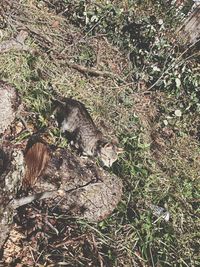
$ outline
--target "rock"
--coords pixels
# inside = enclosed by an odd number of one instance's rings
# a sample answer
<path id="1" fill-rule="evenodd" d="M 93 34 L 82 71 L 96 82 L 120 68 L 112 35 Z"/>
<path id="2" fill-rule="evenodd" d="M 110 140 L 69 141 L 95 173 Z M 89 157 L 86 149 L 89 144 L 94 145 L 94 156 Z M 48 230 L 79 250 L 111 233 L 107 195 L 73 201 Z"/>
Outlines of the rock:
<path id="1" fill-rule="evenodd" d="M 45 200 L 48 202 L 48 206 L 55 206 L 54 197 L 57 190 L 57 200 L 64 213 L 68 212 L 73 216 L 77 216 L 85 218 L 91 221 L 98 221 L 107 217 L 115 208 L 121 199 L 122 191 L 122 182 L 120 178 L 113 174 L 106 171 L 97 165 L 91 160 L 87 158 L 81 158 L 68 149 L 59 148 L 50 150 L 48 147 L 51 155 L 48 163 L 46 169 L 43 174 L 37 181 L 33 188 L 37 193 L 39 192 L 52 191 L 53 202 L 51 199 Z M 35 144 L 36 151 L 38 152 L 38 145 Z M 40 168 L 43 168 L 42 163 Z M 43 147 L 44 143 L 40 145 Z M 47 158 L 46 154 L 44 158 Z"/>
<path id="2" fill-rule="evenodd" d="M 2 81 L 0 81 L 0 135 L 4 133 L 4 132 L 7 128 L 14 120 L 16 115 L 17 110 L 20 104 L 20 100 L 16 90 L 14 87 Z"/>
<path id="3" fill-rule="evenodd" d="M 9 147 L 8 146 L 6 150 L 0 149 L 0 160 L 5 163 L 1 169 L 0 180 L 0 249 L 5 241 L 9 233 L 9 231 L 12 225 L 14 213 L 16 212 L 13 205 L 13 199 L 15 198 L 18 191 L 20 189 L 24 173 L 24 165 L 23 154 L 21 150 Z"/>
<path id="4" fill-rule="evenodd" d="M 1 185 L 0 198 L 0 247 L 3 245 L 10 229 L 14 215 L 17 211 L 17 207 L 31 202 L 35 200 L 43 201 L 42 206 L 47 206 L 49 215 L 55 214 L 57 210 L 59 216 L 68 214 L 73 217 L 79 217 L 96 222 L 104 219 L 111 214 L 121 199 L 122 191 L 122 182 L 120 178 L 113 174 L 106 171 L 98 166 L 91 160 L 87 158 L 81 158 L 68 149 L 60 148 L 56 148 L 40 142 L 37 142 L 28 148 L 24 156 L 23 152 L 19 148 L 11 147 L 7 148 L 7 150 L 0 153 L 2 155 L 8 159 L 8 163 L 0 178 Z M 31 190 L 32 194 L 27 197 L 21 197 L 18 193 L 22 185 L 26 186 L 28 183 L 27 191 Z M 28 177 L 32 177 L 36 177 L 27 183 Z M 36 160 L 26 161 L 31 156 Z M 22 183 L 24 178 L 26 178 L 26 183 Z M 37 208 L 40 209 L 40 204 Z M 46 164 L 41 164 L 43 162 Z"/>

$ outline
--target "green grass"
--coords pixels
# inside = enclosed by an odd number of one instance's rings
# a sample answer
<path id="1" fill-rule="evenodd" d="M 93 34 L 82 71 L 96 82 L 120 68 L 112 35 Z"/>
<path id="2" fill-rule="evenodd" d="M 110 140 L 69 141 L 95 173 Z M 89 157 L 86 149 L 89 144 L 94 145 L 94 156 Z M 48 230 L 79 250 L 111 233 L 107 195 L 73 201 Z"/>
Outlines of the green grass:
<path id="1" fill-rule="evenodd" d="M 3 37 L 1 41 L 16 33 L 16 22 L 20 22 L 29 29 L 29 36 L 26 43 L 38 51 L 34 54 L 21 51 L 12 51 L 0 56 L 0 78 L 15 85 L 21 95 L 25 108 L 36 115 L 36 119 L 26 118 L 30 124 L 34 124 L 38 130 L 47 125 L 51 107 L 51 91 L 49 84 L 60 94 L 66 96 L 73 96 L 85 103 L 96 123 L 112 138 L 117 137 L 125 152 L 111 170 L 122 178 L 124 186 L 123 197 L 116 210 L 104 221 L 94 224 L 79 220 L 60 218 L 58 224 L 66 223 L 65 230 L 69 232 L 69 239 L 83 235 L 80 241 L 58 248 L 53 248 L 44 242 L 44 247 L 35 248 L 34 254 L 38 261 L 36 266 L 50 266 L 50 262 L 69 262 L 64 266 L 198 266 L 200 262 L 198 247 L 200 242 L 199 202 L 200 152 L 198 135 L 199 113 L 198 63 L 195 57 L 190 57 L 192 50 L 181 56 L 185 48 L 177 43 L 172 43 L 171 40 L 180 21 L 178 15 L 173 25 L 173 8 L 167 13 L 161 1 L 140 3 L 135 1 L 134 10 L 129 0 L 107 4 L 100 1 L 88 5 L 83 1 L 76 1 L 70 5 L 68 1 L 45 1 L 27 1 L 19 3 L 17 12 L 12 18 L 5 29 L 2 29 Z M 125 81 L 124 83 L 117 79 L 97 77 L 90 77 L 68 67 L 65 61 L 73 62 L 105 71 L 113 72 Z M 131 32 L 121 33 L 126 23 L 126 16 L 143 25 L 139 37 L 131 38 Z M 150 204 L 158 205 L 166 208 L 170 214 L 169 223 L 154 217 L 150 208 Z M 160 29 L 158 23 L 151 21 L 153 15 L 163 19 L 165 28 Z M 139 48 L 138 44 L 142 40 L 148 47 Z M 181 110 L 182 117 L 175 116 L 175 110 Z M 92 17 L 96 16 L 101 19 L 96 25 Z M 64 50 L 65 59 L 56 56 Z M 161 77 L 160 81 L 148 92 L 148 88 L 154 84 Z M 59 136 L 55 130 L 49 133 L 54 137 Z M 158 67 L 162 71 L 153 70 L 152 66 Z M 63 139 L 58 145 L 66 145 Z M 53 26 L 55 21 L 59 22 L 58 26 Z M 86 25 L 86 17 L 90 20 Z M 154 41 L 158 37 L 158 44 Z M 165 62 L 167 67 L 163 69 Z M 70 10 L 68 14 L 66 7 Z"/>

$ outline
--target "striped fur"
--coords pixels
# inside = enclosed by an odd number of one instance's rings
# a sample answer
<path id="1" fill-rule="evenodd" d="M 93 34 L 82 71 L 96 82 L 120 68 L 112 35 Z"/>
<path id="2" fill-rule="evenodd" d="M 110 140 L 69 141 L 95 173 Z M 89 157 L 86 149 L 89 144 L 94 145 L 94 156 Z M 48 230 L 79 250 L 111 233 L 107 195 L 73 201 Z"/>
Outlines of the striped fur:
<path id="1" fill-rule="evenodd" d="M 57 100 L 56 116 L 59 126 L 62 132 L 66 132 L 74 145 L 81 153 L 90 156 L 98 156 L 105 166 L 109 167 L 117 160 L 118 156 L 119 150 L 116 145 L 107 141 L 104 137 L 101 131 L 98 130 L 90 115 L 84 105 L 80 102 L 76 100 L 70 98 L 66 98 L 63 102 Z"/>

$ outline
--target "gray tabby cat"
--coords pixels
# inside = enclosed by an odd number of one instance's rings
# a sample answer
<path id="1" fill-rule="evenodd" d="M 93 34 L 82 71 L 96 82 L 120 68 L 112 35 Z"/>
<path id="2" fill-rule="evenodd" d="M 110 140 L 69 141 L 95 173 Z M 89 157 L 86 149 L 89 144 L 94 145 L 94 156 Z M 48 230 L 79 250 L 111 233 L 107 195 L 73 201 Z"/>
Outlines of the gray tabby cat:
<path id="1" fill-rule="evenodd" d="M 104 137 L 101 131 L 98 130 L 90 115 L 84 105 L 80 102 L 74 99 L 69 98 L 65 98 L 64 101 L 57 101 L 59 100 L 54 101 L 56 104 L 56 118 L 61 131 L 67 133 L 73 144 L 78 148 L 81 153 L 89 156 L 98 157 L 102 162 L 105 166 L 110 167 L 118 158 L 118 154 L 123 152 L 123 150 L 119 148 L 114 144 L 112 142 L 108 142 Z"/>

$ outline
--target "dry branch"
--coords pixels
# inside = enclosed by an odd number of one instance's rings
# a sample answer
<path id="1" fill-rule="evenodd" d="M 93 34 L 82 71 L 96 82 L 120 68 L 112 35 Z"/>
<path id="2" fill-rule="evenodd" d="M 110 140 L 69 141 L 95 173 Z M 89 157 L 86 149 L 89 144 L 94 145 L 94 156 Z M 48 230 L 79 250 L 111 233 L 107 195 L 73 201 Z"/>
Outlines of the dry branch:
<path id="1" fill-rule="evenodd" d="M 100 71 L 94 68 L 88 68 L 81 65 L 72 63 L 66 62 L 67 66 L 74 69 L 78 70 L 78 71 L 87 75 L 97 76 L 95 77 L 101 76 L 107 78 L 112 78 L 117 79 L 122 82 L 125 83 L 125 81 L 117 75 L 111 72 L 104 71 Z"/>

